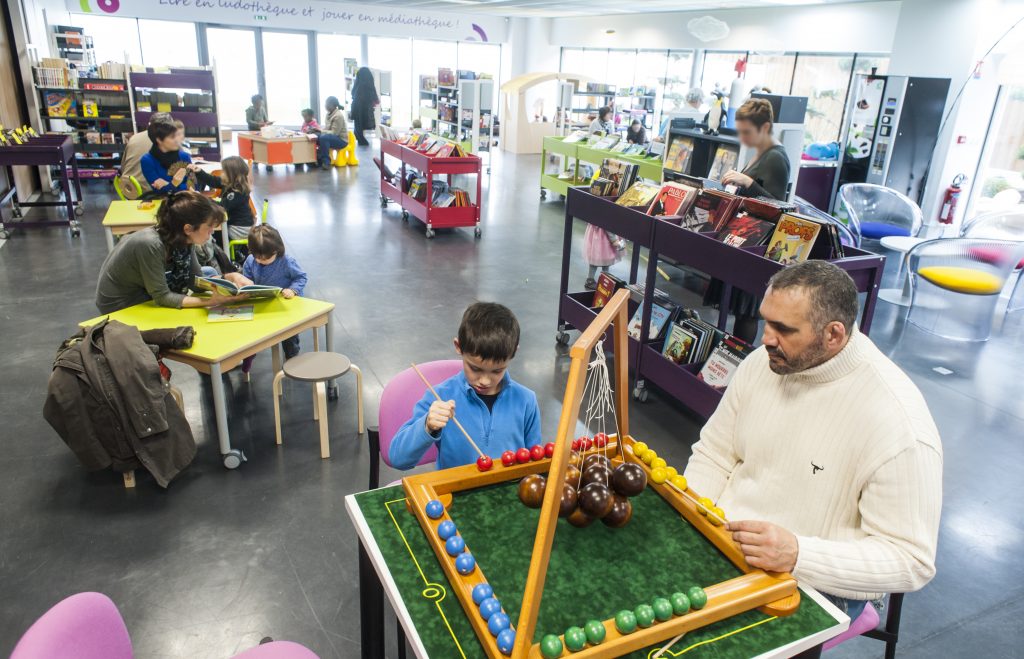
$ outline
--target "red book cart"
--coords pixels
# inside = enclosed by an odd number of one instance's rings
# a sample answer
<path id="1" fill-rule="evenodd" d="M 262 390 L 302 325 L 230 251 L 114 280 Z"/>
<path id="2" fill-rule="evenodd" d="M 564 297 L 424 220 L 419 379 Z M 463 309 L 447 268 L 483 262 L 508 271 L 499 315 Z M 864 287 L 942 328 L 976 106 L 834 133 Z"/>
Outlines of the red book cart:
<path id="1" fill-rule="evenodd" d="M 481 158 L 475 155 L 460 157 L 436 157 L 389 140 L 381 140 L 380 200 L 382 208 L 386 208 L 389 202 L 398 203 L 403 210 L 402 217 L 406 221 L 411 215 L 426 225 L 426 238 L 432 238 L 437 228 L 473 227 L 477 238 L 481 235 L 481 216 L 480 205 L 482 197 L 481 176 Z M 415 170 L 423 178 L 432 183 L 436 177 L 445 177 L 450 186 L 453 175 L 462 174 L 476 175 L 476 193 L 468 206 L 434 206 L 431 201 L 433 186 L 428 184 L 426 197 L 423 201 L 409 195 L 407 188 L 410 170 Z M 389 180 L 385 173 L 397 158 L 400 164 L 396 180 Z"/>

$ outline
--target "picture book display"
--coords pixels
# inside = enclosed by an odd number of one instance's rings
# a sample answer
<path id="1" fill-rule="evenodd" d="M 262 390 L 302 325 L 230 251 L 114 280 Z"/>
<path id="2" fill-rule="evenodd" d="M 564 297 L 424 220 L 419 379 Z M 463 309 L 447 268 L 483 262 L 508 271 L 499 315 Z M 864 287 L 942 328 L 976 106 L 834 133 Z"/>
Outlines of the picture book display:
<path id="1" fill-rule="evenodd" d="M 818 236 L 823 226 L 815 221 L 786 213 L 783 213 L 779 220 L 771 237 L 768 242 L 767 258 L 785 265 L 803 262 L 807 260 Z"/>
<path id="2" fill-rule="evenodd" d="M 615 134 L 610 134 L 599 139 L 592 147 L 596 149 L 611 149 L 619 141 L 620 137 Z"/>
<path id="3" fill-rule="evenodd" d="M 253 320 L 254 316 L 254 305 L 242 305 L 236 306 L 215 307 L 207 310 L 207 321 L 212 323 L 215 322 L 227 322 L 246 321 Z"/>
<path id="4" fill-rule="evenodd" d="M 597 280 L 592 305 L 593 308 L 600 308 L 604 306 L 614 293 L 625 282 L 607 272 L 601 272 Z"/>
<path id="5" fill-rule="evenodd" d="M 648 330 L 648 340 L 655 340 L 660 337 L 672 314 L 671 310 L 661 305 L 652 303 L 651 308 L 651 315 Z M 643 306 L 641 305 L 636 310 L 629 324 L 628 331 L 629 336 L 635 339 L 640 340 L 642 332 L 642 318 Z"/>
<path id="6" fill-rule="evenodd" d="M 611 182 L 610 191 L 606 194 L 614 196 L 620 195 L 627 191 L 632 184 L 637 174 L 638 166 L 636 165 L 613 159 L 604 159 L 601 166 L 598 176 Z"/>
<path id="7" fill-rule="evenodd" d="M 683 226 L 698 231 L 713 232 L 717 233 L 734 215 L 740 204 L 740 198 L 734 195 L 717 190 L 703 189 L 695 200 L 691 212 L 691 216 Z"/>
<path id="8" fill-rule="evenodd" d="M 197 289 L 217 293 L 224 296 L 233 296 L 245 293 L 249 298 L 259 299 L 276 297 L 282 289 L 279 287 L 258 285 L 254 284 L 240 287 L 228 280 L 218 277 L 197 277 L 195 281 Z"/>
<path id="9" fill-rule="evenodd" d="M 728 221 L 718 234 L 717 239 L 724 243 L 735 247 L 754 246 L 762 243 L 775 227 L 774 223 L 758 218 L 746 213 L 741 212 Z"/>
<path id="10" fill-rule="evenodd" d="M 687 173 L 690 159 L 693 151 L 694 143 L 692 138 L 684 137 L 678 137 L 670 143 L 665 158 L 664 167 L 676 172 Z"/>
<path id="11" fill-rule="evenodd" d="M 575 143 L 586 142 L 588 137 L 587 131 L 583 130 L 574 130 L 571 134 L 567 136 L 563 139 L 563 143 Z"/>
<path id="12" fill-rule="evenodd" d="M 707 176 L 707 178 L 717 181 L 721 181 L 723 175 L 730 170 L 735 170 L 737 167 L 739 151 L 738 147 L 729 145 L 719 145 L 716 150 L 713 162 Z"/>
<path id="13" fill-rule="evenodd" d="M 699 191 L 696 187 L 676 182 L 668 182 L 663 185 L 647 210 L 648 215 L 659 217 L 668 216 L 676 216 L 685 217 L 693 205 Z"/>
<path id="14" fill-rule="evenodd" d="M 677 365 L 689 363 L 691 353 L 697 342 L 697 337 L 678 323 L 673 323 L 664 344 L 662 354 L 668 359 Z"/>
<path id="15" fill-rule="evenodd" d="M 698 378 L 714 388 L 721 390 L 726 388 L 742 361 L 753 351 L 753 347 L 738 339 L 730 336 L 723 340 L 713 351 L 698 374 Z"/>
<path id="16" fill-rule="evenodd" d="M 653 200 L 659 193 L 661 186 L 642 181 L 638 181 L 631 186 L 617 198 L 616 204 L 629 207 L 640 207 L 647 209 Z"/>

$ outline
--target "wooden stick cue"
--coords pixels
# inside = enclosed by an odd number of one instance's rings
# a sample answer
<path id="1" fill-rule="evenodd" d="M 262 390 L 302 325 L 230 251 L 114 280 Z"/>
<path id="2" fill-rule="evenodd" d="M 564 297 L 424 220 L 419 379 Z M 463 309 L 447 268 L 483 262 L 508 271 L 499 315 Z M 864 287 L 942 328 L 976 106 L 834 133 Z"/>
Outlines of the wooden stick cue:
<path id="1" fill-rule="evenodd" d="M 481 457 L 485 455 L 471 437 L 454 415 L 453 412 L 451 419 L 472 446 Z M 444 402 L 437 392 L 419 369 L 415 363 L 412 363 L 411 366 L 429 390 L 435 397 L 437 401 Z"/>
<path id="2" fill-rule="evenodd" d="M 657 659 L 663 655 L 667 650 L 680 640 L 682 639 L 686 632 L 684 632 L 672 639 L 666 644 L 657 651 L 652 657 L 652 659 Z"/>
<path id="3" fill-rule="evenodd" d="M 698 500 L 668 480 L 664 483 L 692 502 L 696 506 L 701 509 L 703 509 L 708 516 L 713 517 L 721 523 L 723 527 L 727 524 L 726 520 L 721 517 Z"/>

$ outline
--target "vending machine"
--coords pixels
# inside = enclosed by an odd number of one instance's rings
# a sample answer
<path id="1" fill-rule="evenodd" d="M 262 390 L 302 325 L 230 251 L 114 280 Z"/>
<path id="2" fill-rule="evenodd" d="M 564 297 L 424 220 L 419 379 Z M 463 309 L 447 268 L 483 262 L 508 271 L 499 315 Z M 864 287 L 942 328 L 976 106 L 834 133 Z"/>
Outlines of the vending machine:
<path id="1" fill-rule="evenodd" d="M 841 185 L 848 183 L 871 183 L 885 186 L 904 194 L 919 203 L 924 190 L 925 178 L 937 140 L 950 83 L 949 78 L 930 78 L 889 75 L 855 74 L 852 80 L 840 143 L 843 149 L 830 210 L 835 210 L 836 193 Z"/>

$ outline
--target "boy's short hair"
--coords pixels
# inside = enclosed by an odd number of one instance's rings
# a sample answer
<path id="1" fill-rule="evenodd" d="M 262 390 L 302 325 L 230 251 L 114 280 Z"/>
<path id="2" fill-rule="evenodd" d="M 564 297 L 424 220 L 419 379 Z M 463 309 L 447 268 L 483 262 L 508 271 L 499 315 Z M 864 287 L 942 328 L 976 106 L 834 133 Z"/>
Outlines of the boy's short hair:
<path id="1" fill-rule="evenodd" d="M 278 231 L 273 227 L 267 224 L 258 224 L 249 231 L 247 244 L 251 254 L 255 257 L 260 258 L 267 258 L 275 254 L 277 258 L 283 258 L 285 254 L 285 247 L 283 239 Z"/>
<path id="2" fill-rule="evenodd" d="M 518 321 L 512 311 L 503 305 L 489 302 L 476 302 L 465 310 L 458 332 L 459 347 L 463 354 L 475 356 L 485 361 L 504 362 L 514 358 L 520 341 L 520 327 Z"/>
<path id="3" fill-rule="evenodd" d="M 147 133 L 151 141 L 155 143 L 174 135 L 178 129 L 173 123 L 161 122 L 150 122 L 147 127 Z"/>
<path id="4" fill-rule="evenodd" d="M 183 130 L 185 129 L 185 125 L 181 120 L 175 119 L 171 123 L 179 130 Z"/>
<path id="5" fill-rule="evenodd" d="M 310 108 L 306 108 L 301 110 L 301 114 L 306 115 L 310 115 L 310 116 L 314 115 L 314 110 Z"/>
<path id="6" fill-rule="evenodd" d="M 260 94 L 255 94 L 251 96 L 251 101 L 254 105 L 257 101 L 261 101 L 264 100 L 263 96 Z"/>

